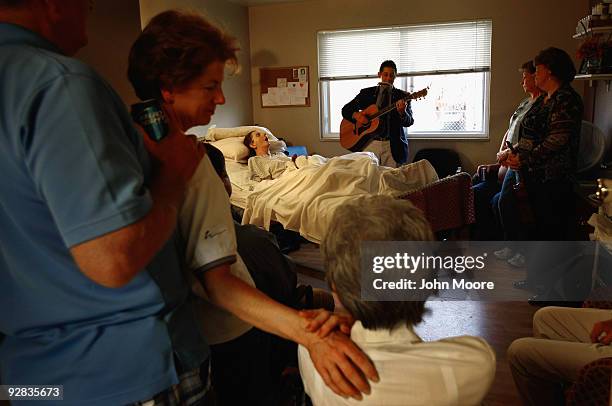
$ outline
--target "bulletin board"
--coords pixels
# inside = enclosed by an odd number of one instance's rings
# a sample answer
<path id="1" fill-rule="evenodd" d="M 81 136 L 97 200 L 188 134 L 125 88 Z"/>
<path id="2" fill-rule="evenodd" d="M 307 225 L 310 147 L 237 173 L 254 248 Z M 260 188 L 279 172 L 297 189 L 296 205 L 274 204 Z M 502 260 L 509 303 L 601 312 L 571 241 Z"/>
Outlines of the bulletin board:
<path id="1" fill-rule="evenodd" d="M 260 68 L 260 100 L 262 108 L 283 107 L 310 107 L 309 76 L 309 66 L 292 66 L 290 67 L 266 68 Z"/>

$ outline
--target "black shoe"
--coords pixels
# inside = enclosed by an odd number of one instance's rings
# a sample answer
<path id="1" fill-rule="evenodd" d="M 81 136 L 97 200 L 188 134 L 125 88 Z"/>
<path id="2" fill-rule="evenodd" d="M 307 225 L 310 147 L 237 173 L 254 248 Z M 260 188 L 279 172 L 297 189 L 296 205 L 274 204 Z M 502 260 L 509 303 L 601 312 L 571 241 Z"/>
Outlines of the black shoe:
<path id="1" fill-rule="evenodd" d="M 533 288 L 528 282 L 527 280 L 519 280 L 513 282 L 513 287 L 517 289 L 526 290 L 532 290 Z"/>
<path id="2" fill-rule="evenodd" d="M 541 307 L 547 306 L 566 307 L 573 307 L 578 308 L 582 306 L 582 302 L 578 301 L 573 301 L 551 300 L 547 300 L 545 295 L 537 294 L 528 299 L 528 303 L 531 305 Z"/>
<path id="3" fill-rule="evenodd" d="M 533 306 L 541 307 L 554 305 L 554 302 L 545 300 L 544 299 L 542 295 L 534 295 L 528 299 L 528 303 Z"/>

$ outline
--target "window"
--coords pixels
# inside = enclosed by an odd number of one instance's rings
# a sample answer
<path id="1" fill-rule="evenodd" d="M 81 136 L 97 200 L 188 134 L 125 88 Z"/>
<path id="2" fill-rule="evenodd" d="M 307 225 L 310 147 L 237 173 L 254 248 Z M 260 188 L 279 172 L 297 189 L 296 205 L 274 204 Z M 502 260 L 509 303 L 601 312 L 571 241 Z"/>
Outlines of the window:
<path id="1" fill-rule="evenodd" d="M 409 130 L 409 138 L 486 138 L 488 134 L 488 116 L 491 46 L 491 21 L 472 21 L 466 22 L 434 24 L 355 30 L 318 32 L 320 104 L 321 112 L 321 139 L 338 139 L 338 130 L 342 119 L 341 108 L 356 96 L 361 88 L 377 85 L 378 81 L 377 73 L 381 62 L 390 58 L 396 62 L 398 70 L 394 86 L 406 91 L 414 92 L 429 86 L 428 97 L 411 103 L 416 123 Z"/>

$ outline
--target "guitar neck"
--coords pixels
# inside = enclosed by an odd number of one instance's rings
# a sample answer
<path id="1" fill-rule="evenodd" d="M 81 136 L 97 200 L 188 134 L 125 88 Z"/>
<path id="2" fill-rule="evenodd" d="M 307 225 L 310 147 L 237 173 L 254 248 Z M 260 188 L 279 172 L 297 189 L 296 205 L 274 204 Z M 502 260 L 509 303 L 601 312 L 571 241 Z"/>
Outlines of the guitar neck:
<path id="1" fill-rule="evenodd" d="M 396 109 L 396 105 L 397 101 L 396 102 L 387 107 L 370 117 L 370 119 L 373 119 L 378 118 Z M 412 94 L 408 94 L 407 96 L 402 99 L 406 102 L 412 99 Z"/>

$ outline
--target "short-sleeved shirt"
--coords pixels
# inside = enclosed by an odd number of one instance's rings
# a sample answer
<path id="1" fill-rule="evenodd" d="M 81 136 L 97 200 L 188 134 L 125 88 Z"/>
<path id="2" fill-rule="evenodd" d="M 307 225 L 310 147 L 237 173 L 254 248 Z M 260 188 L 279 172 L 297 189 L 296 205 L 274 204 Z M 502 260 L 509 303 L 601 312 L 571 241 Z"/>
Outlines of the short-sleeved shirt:
<path id="1" fill-rule="evenodd" d="M 143 218 L 153 206 L 148 190 L 150 165 L 146 151 L 120 98 L 94 71 L 78 61 L 61 55 L 56 47 L 38 35 L 16 25 L 0 23 L 0 169 L 4 180 L 0 184 L 0 304 L 0 333 L 6 337 L 0 344 L 0 380 L 3 384 L 64 385 L 64 405 L 97 405 L 124 404 L 147 399 L 177 382 L 176 358 L 185 369 L 196 367 L 208 356 L 207 346 L 193 327 L 195 321 L 186 300 L 190 291 L 179 270 L 179 253 L 170 239 L 152 261 L 125 286 L 113 289 L 96 284 L 80 271 L 69 251 L 71 247 L 127 226 Z"/>
<path id="2" fill-rule="evenodd" d="M 207 294 L 197 277 L 201 273 L 222 265 L 229 264 L 231 273 L 252 287 L 256 286 L 243 261 L 237 257 L 237 249 L 236 238 L 228 194 L 221 180 L 217 174 L 209 158 L 205 155 L 188 184 L 185 200 L 179 212 L 179 227 L 181 235 L 186 242 L 185 261 L 187 265 L 184 270 L 193 290 L 200 299 L 194 301 L 195 313 L 203 321 L 200 325 L 202 333 L 210 344 L 219 344 L 236 338 L 250 330 L 252 326 L 226 311 L 217 307 L 210 302 Z"/>

